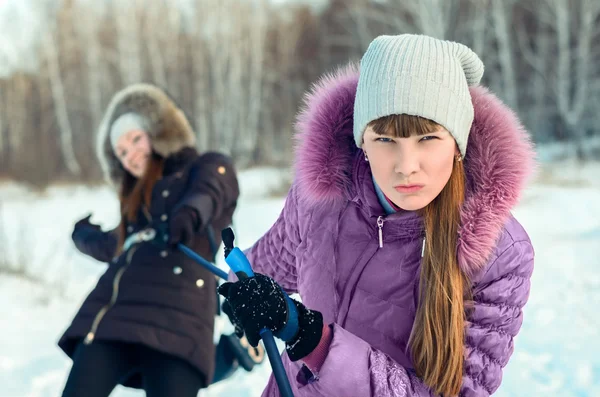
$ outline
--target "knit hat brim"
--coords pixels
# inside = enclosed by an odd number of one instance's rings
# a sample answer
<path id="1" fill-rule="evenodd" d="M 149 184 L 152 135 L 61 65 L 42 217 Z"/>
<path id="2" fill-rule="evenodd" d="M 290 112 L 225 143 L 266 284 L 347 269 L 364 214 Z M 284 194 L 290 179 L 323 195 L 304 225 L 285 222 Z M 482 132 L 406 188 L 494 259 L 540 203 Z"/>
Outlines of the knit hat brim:
<path id="1" fill-rule="evenodd" d="M 134 130 L 148 131 L 149 123 L 144 117 L 136 113 L 130 112 L 131 113 L 126 113 L 118 117 L 114 122 L 111 127 L 110 134 L 110 140 L 114 151 L 120 138 L 127 133 Z"/>
<path id="2" fill-rule="evenodd" d="M 476 54 L 465 45 L 422 35 L 405 34 L 396 36 L 379 36 L 370 44 L 361 61 L 359 81 L 354 106 L 354 134 L 355 142 L 358 147 L 362 147 L 363 135 L 369 123 L 382 117 L 398 114 L 418 116 L 429 119 L 445 127 L 453 136 L 462 155 L 466 155 L 468 137 L 474 114 L 469 88 L 479 84 L 484 70 L 484 65 Z"/>

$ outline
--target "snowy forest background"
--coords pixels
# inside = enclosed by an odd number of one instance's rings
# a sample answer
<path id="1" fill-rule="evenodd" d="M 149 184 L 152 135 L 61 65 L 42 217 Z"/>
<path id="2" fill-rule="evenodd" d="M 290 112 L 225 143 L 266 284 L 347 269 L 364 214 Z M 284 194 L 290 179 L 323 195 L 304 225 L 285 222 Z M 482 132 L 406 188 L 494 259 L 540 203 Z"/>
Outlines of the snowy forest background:
<path id="1" fill-rule="evenodd" d="M 289 164 L 293 123 L 304 93 L 319 76 L 351 61 L 358 61 L 370 41 L 379 34 L 423 33 L 468 44 L 479 54 L 486 66 L 483 82 L 518 113 L 538 143 L 573 142 L 580 158 L 598 157 L 598 145 L 590 147 L 588 139 L 600 136 L 600 0 L 436 0 L 402 1 L 334 0 L 330 1 L 206 0 L 152 1 L 14 0 L 0 16 L 0 120 L 0 175 L 44 186 L 55 181 L 89 181 L 101 179 L 94 151 L 96 129 L 111 95 L 127 84 L 143 81 L 155 83 L 167 89 L 189 115 L 197 131 L 199 147 L 223 150 L 232 154 L 241 167 L 259 164 L 278 165 Z"/>

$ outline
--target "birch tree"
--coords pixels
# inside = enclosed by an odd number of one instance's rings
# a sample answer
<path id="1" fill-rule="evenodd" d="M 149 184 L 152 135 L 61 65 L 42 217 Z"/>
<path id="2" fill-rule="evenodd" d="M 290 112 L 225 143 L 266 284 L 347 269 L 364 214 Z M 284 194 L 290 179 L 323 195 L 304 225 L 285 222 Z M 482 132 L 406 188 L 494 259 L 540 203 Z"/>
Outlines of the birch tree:
<path id="1" fill-rule="evenodd" d="M 83 52 L 85 69 L 87 76 L 87 95 L 89 103 L 89 113 L 93 130 L 95 130 L 100 124 L 103 112 L 102 92 L 104 85 L 104 69 L 103 52 L 99 42 L 98 33 L 98 20 L 97 16 L 85 12 L 85 10 L 78 10 L 76 25 L 80 41 L 86 50 Z"/>
<path id="2" fill-rule="evenodd" d="M 116 23 L 117 31 L 118 63 L 123 85 L 127 85 L 139 82 L 142 76 L 141 39 L 139 32 L 140 25 L 139 21 L 140 17 L 139 13 L 143 8 L 143 3 L 139 0 L 121 0 L 112 2 L 113 10 L 113 16 Z"/>
<path id="3" fill-rule="evenodd" d="M 494 30 L 498 51 L 499 70 L 502 83 L 499 87 L 502 87 L 503 94 L 503 98 L 511 108 L 518 112 L 518 98 L 516 68 L 514 57 L 513 38 L 511 34 L 512 28 L 512 17 L 515 0 L 491 0 L 491 12 Z"/>
<path id="4" fill-rule="evenodd" d="M 60 130 L 59 134 L 61 146 L 61 152 L 67 168 L 71 173 L 76 175 L 80 173 L 81 169 L 75 155 L 73 144 L 73 134 L 67 109 L 66 94 L 60 72 L 60 68 L 57 45 L 53 33 L 44 35 L 42 44 L 48 65 L 49 78 L 55 113 L 58 124 Z"/>
<path id="5" fill-rule="evenodd" d="M 597 65 L 592 64 L 593 54 L 592 50 L 594 43 L 593 38 L 598 34 L 600 13 L 600 2 L 593 0 L 580 0 L 576 6 L 570 0 L 545 0 L 536 10 L 534 15 L 554 33 L 556 52 L 556 69 L 553 78 L 552 90 L 558 113 L 577 143 L 577 156 L 585 159 L 585 132 L 583 116 L 589 104 L 592 82 L 599 78 Z"/>

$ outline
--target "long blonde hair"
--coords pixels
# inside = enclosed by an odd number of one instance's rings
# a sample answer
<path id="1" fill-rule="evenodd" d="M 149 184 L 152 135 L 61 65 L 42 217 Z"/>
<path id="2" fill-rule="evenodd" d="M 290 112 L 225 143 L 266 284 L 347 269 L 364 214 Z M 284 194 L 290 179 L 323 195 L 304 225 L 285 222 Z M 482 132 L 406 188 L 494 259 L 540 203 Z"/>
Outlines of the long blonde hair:
<path id="1" fill-rule="evenodd" d="M 465 175 L 463 162 L 455 160 L 452 172 L 449 180 L 439 195 L 421 211 L 424 221 L 426 237 L 424 254 L 421 264 L 419 291 L 419 303 L 409 343 L 414 367 L 418 376 L 436 393 L 446 396 L 455 396 L 459 394 L 463 374 L 465 326 L 465 302 L 470 299 L 469 280 L 460 269 L 456 255 L 461 206 L 464 200 L 465 188 Z M 408 137 L 413 134 L 422 135 L 430 133 L 439 128 L 438 124 L 428 119 L 403 114 L 383 117 L 369 124 L 376 133 L 391 135 L 397 137 Z"/>

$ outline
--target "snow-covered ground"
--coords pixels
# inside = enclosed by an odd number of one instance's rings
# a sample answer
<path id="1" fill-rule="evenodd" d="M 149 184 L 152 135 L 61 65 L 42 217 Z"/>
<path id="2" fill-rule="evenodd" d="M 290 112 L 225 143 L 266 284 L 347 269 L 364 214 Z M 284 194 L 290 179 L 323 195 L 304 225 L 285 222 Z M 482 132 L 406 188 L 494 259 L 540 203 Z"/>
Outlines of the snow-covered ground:
<path id="1" fill-rule="evenodd" d="M 505 371 L 503 383 L 496 396 L 600 396 L 600 323 L 597 315 L 600 304 L 600 164 L 581 165 L 564 162 L 544 167 L 525 195 L 515 214 L 529 232 L 536 250 L 536 263 L 530 300 L 526 308 L 523 328 L 515 342 L 515 352 Z M 92 211 L 92 220 L 108 228 L 117 223 L 117 203 L 110 188 L 68 187 L 53 187 L 41 195 L 32 193 L 18 184 L 0 185 L 0 259 L 15 263 L 26 263 L 25 271 L 40 280 L 36 282 L 0 273 L 0 397 L 42 397 L 59 395 L 72 362 L 56 347 L 56 342 L 86 295 L 104 270 L 104 266 L 78 253 L 69 239 L 73 223 Z M 271 194 L 287 175 L 276 170 L 260 169 L 242 173 L 242 197 L 234 220 L 239 247 L 247 247 L 267 229 L 276 218 L 284 200 Z M 201 396 L 259 396 L 270 372 L 266 363 L 250 374 L 241 370 L 228 381 L 202 392 Z M 144 396 L 143 392 L 118 387 L 113 396 Z"/>

